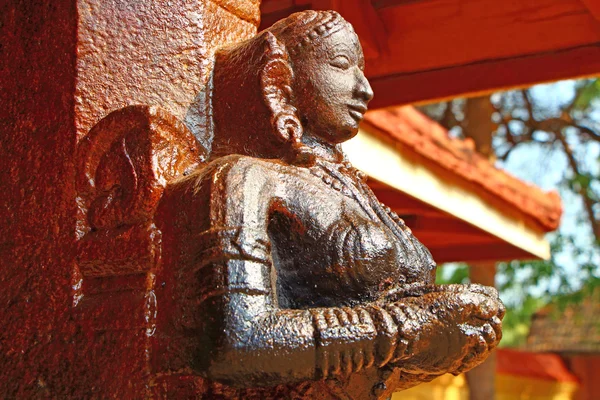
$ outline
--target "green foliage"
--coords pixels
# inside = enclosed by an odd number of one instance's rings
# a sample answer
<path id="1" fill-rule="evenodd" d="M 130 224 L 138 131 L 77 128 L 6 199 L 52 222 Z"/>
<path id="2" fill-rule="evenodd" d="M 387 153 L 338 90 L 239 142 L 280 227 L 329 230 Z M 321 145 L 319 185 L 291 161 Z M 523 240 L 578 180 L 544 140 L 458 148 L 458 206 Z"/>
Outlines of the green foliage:
<path id="1" fill-rule="evenodd" d="M 462 284 L 469 283 L 469 269 L 467 264 L 461 263 L 455 264 L 448 264 L 441 266 L 437 269 L 436 280 L 436 284 L 456 284 L 460 283 Z"/>
<path id="2" fill-rule="evenodd" d="M 552 305 L 555 306 L 555 310 L 558 314 L 571 305 L 582 303 L 584 299 L 594 296 L 600 295 L 600 291 L 596 290 L 600 287 L 600 278 L 592 275 L 585 282 L 579 290 L 556 295 L 552 297 Z"/>
<path id="3" fill-rule="evenodd" d="M 572 236 L 556 234 L 551 241 L 551 260 L 525 261 L 515 261 L 498 264 L 498 288 L 502 297 L 507 299 L 507 314 L 503 323 L 506 334 L 501 346 L 510 347 L 520 346 L 524 344 L 528 333 L 532 315 L 543 306 L 551 304 L 555 310 L 562 311 L 571 304 L 577 304 L 590 295 L 600 285 L 599 268 L 592 262 L 580 262 L 577 274 L 580 279 L 574 280 L 570 269 L 560 263 L 556 256 L 566 248 L 570 248 L 574 256 L 579 256 L 583 260 L 593 259 L 591 255 L 596 249 L 582 249 L 578 247 L 576 241 Z"/>
<path id="4" fill-rule="evenodd" d="M 579 93 L 574 104 L 575 108 L 581 110 L 586 110 L 591 107 L 596 100 L 600 98 L 600 79 L 585 79 L 578 81 L 576 85 L 576 89 Z"/>
<path id="5" fill-rule="evenodd" d="M 525 344 L 531 324 L 531 319 L 534 314 L 547 303 L 546 299 L 537 297 L 527 294 L 518 305 L 508 306 L 506 315 L 503 321 L 503 338 L 499 346 L 510 348 L 515 347 L 519 347 Z"/>

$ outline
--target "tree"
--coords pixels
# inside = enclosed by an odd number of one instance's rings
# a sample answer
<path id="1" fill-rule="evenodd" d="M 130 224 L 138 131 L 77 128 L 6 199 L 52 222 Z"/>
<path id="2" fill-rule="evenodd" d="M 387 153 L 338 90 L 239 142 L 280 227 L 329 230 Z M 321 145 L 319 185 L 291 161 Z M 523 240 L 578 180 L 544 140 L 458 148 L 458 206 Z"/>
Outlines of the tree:
<path id="1" fill-rule="evenodd" d="M 564 160 L 568 167 L 562 172 L 558 187 L 567 207 L 581 207 L 582 212 L 571 223 L 580 226 L 575 231 L 561 228 L 557 233 L 551 236 L 552 258 L 547 261 L 501 263 L 498 267 L 498 287 L 509 309 L 504 323 L 506 333 L 503 345 L 522 345 L 526 336 L 531 315 L 548 301 L 563 303 L 578 300 L 581 296 L 564 296 L 570 293 L 586 293 L 600 281 L 600 79 L 585 79 L 505 92 L 423 106 L 421 110 L 442 124 L 454 135 L 472 140 L 476 149 L 493 161 L 505 165 L 517 157 L 524 157 L 524 149 L 539 153 L 551 154 L 552 158 Z M 464 278 L 467 272 L 463 265 L 444 275 L 445 281 L 456 281 Z M 533 170 L 541 168 L 540 163 L 532 162 L 529 167 Z"/>

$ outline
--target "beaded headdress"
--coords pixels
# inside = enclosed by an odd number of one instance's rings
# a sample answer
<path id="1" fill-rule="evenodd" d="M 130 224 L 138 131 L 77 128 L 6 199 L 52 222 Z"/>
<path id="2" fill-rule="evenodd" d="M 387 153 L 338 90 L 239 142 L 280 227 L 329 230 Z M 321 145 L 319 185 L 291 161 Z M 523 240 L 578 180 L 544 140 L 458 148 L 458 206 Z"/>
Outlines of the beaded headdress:
<path id="1" fill-rule="evenodd" d="M 287 18 L 276 23 L 269 29 L 277 38 L 285 42 L 287 51 L 291 54 L 295 54 L 310 46 L 315 42 L 327 37 L 334 33 L 343 29 L 347 29 L 354 33 L 352 25 L 345 20 L 340 14 L 335 11 L 318 11 L 311 10 L 293 14 Z"/>

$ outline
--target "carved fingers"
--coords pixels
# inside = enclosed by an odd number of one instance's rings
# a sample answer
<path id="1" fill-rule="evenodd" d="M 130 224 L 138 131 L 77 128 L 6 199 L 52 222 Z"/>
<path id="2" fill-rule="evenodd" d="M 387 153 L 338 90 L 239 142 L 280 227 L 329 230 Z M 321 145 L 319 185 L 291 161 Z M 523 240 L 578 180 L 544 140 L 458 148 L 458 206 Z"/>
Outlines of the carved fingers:
<path id="1" fill-rule="evenodd" d="M 415 287 L 408 291 L 412 296 L 385 304 L 380 302 L 354 308 L 338 308 L 316 309 L 311 310 L 317 334 L 317 374 L 319 378 L 346 377 L 352 373 L 371 366 L 382 367 L 388 365 L 413 374 L 438 375 L 448 372 L 455 373 L 463 372 L 481 363 L 496 346 L 501 338 L 501 320 L 505 312 L 496 290 L 479 285 L 449 285 L 436 287 L 428 286 Z"/>
<path id="2" fill-rule="evenodd" d="M 488 355 L 497 345 L 502 335 L 498 333 L 498 329 L 491 323 L 485 323 L 480 326 L 474 326 L 464 325 L 460 328 L 468 339 L 468 343 L 464 346 L 464 356 L 453 367 L 449 372 L 457 375 L 469 370 L 483 362 Z"/>
<path id="3" fill-rule="evenodd" d="M 385 306 L 393 318 L 398 328 L 398 337 L 396 349 L 390 361 L 393 365 L 411 373 L 420 373 L 437 374 L 446 372 L 459 373 L 469 369 L 481 363 L 496 346 L 501 338 L 501 320 L 506 310 L 499 299 L 496 290 L 479 285 L 449 285 L 439 287 L 434 290 L 428 288 L 426 293 L 420 296 L 408 297 Z"/>
<path id="4" fill-rule="evenodd" d="M 389 312 L 382 307 L 377 305 L 370 305 L 365 308 L 369 313 L 375 323 L 377 330 L 377 336 L 375 344 L 375 362 L 377 367 L 382 367 L 390 361 L 394 355 L 398 344 L 398 327 Z"/>
<path id="5" fill-rule="evenodd" d="M 312 313 L 317 335 L 317 373 L 320 378 L 338 376 L 347 377 L 352 373 L 373 365 L 375 361 L 374 346 L 374 340 L 377 334 L 375 325 L 367 310 L 360 308 L 355 309 L 349 308 L 328 308 L 326 309 L 312 309 Z"/>

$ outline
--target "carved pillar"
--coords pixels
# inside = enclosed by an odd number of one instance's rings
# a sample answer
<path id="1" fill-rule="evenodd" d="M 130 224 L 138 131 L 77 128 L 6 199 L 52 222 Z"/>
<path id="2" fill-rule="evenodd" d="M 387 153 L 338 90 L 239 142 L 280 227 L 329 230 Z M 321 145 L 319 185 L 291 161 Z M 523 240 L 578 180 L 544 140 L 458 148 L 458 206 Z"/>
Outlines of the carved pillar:
<path id="1" fill-rule="evenodd" d="M 0 175 L 0 286 L 0 316 L 3 327 L 0 339 L 0 397 L 143 397 L 155 391 L 150 346 L 146 339 L 153 313 L 152 275 L 148 266 L 158 254 L 152 249 L 158 239 L 150 225 L 124 235 L 115 231 L 105 232 L 106 237 L 85 238 L 93 229 L 82 223 L 80 210 L 88 205 L 76 202 L 81 166 L 77 164 L 78 142 L 94 124 L 113 110 L 132 104 L 159 105 L 180 119 L 209 76 L 211 50 L 215 47 L 254 36 L 259 18 L 259 0 L 134 1 L 69 0 L 56 2 L 36 1 L 7 1 L 0 4 L 0 72 L 0 119 L 2 171 Z M 162 120 L 159 112 L 147 108 L 149 120 L 158 124 L 156 135 L 170 134 L 171 120 Z M 109 173 L 112 160 L 105 160 Z M 97 245 L 104 239 L 110 246 Z M 154 156 L 147 152 L 139 157 Z M 133 235 L 143 235 L 139 241 Z"/>

